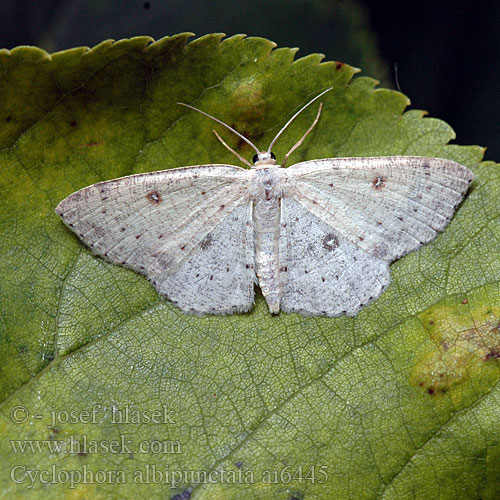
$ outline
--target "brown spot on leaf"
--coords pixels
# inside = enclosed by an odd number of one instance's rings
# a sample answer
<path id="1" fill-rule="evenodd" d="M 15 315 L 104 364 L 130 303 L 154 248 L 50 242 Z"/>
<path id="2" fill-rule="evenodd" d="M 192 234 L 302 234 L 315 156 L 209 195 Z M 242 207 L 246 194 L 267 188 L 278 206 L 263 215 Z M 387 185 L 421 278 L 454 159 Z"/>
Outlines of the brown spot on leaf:
<path id="1" fill-rule="evenodd" d="M 484 360 L 494 359 L 492 358 L 499 359 L 500 357 L 500 350 L 496 348 L 493 348 L 485 355 Z"/>
<path id="2" fill-rule="evenodd" d="M 345 65 L 345 63 L 338 61 L 340 62 L 336 62 L 336 69 L 339 70 Z"/>
<path id="3" fill-rule="evenodd" d="M 421 324 L 428 337 L 427 349 L 419 354 L 414 364 L 410 378 L 410 383 L 423 389 L 427 394 L 437 396 L 447 394 L 456 406 L 477 398 L 476 387 L 482 387 L 486 390 L 498 381 L 500 374 L 500 333 L 499 319 L 500 315 L 500 307 L 484 306 L 492 295 L 482 290 L 470 292 L 476 296 L 472 300 L 450 297 L 424 311 L 418 315 Z M 464 308 L 464 303 L 469 306 Z M 472 385 L 471 380 L 476 381 Z"/>

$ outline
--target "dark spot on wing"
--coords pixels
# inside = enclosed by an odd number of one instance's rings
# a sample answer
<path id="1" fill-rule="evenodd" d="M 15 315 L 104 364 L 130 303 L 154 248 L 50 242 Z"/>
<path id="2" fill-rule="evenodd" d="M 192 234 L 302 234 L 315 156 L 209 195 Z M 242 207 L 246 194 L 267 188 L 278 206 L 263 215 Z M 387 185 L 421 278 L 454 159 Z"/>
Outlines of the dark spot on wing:
<path id="1" fill-rule="evenodd" d="M 375 190 L 380 190 L 385 187 L 387 181 L 386 180 L 383 176 L 378 176 L 374 178 L 372 182 L 372 185 Z"/>
<path id="2" fill-rule="evenodd" d="M 345 63 L 341 62 L 336 62 L 336 69 L 339 70 L 343 67 Z"/>
<path id="3" fill-rule="evenodd" d="M 322 247 L 328 251 L 332 251 L 336 249 L 339 245 L 339 241 L 337 236 L 333 233 L 329 233 L 324 236 L 322 240 Z"/>
<path id="4" fill-rule="evenodd" d="M 384 247 L 380 245 L 376 245 L 373 247 L 372 254 L 373 256 L 378 258 L 382 258 L 382 259 L 387 256 L 387 248 Z"/>
<path id="5" fill-rule="evenodd" d="M 212 244 L 213 239 L 211 235 L 209 234 L 201 241 L 200 245 L 202 250 L 205 250 L 211 246 Z"/>
<path id="6" fill-rule="evenodd" d="M 146 197 L 150 202 L 151 203 L 155 205 L 162 203 L 162 198 L 158 191 L 154 190 L 148 193 Z"/>

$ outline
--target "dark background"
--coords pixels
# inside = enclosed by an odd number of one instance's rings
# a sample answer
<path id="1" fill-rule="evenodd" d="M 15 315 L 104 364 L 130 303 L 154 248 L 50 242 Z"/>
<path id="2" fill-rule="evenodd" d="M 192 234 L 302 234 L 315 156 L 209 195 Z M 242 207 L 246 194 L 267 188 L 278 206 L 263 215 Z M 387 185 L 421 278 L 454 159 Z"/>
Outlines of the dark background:
<path id="1" fill-rule="evenodd" d="M 487 146 L 486 159 L 500 160 L 500 2 L 479 0 L 455 2 L 422 0 L 418 1 L 304 0 L 193 0 L 62 0 L 22 1 L 2 0 L 0 7 L 0 47 L 12 48 L 18 45 L 37 45 L 51 52 L 81 45 L 92 46 L 105 39 L 117 39 L 138 35 L 149 35 L 156 39 L 184 31 L 193 31 L 199 36 L 209 32 L 242 33 L 269 38 L 282 46 L 300 47 L 299 56 L 314 52 L 324 53 L 327 59 L 339 60 L 362 68 L 362 74 L 375 77 L 385 86 L 396 88 L 395 63 L 400 89 L 412 100 L 412 107 L 427 110 L 431 116 L 443 119 L 453 127 L 457 135 L 457 143 Z"/>

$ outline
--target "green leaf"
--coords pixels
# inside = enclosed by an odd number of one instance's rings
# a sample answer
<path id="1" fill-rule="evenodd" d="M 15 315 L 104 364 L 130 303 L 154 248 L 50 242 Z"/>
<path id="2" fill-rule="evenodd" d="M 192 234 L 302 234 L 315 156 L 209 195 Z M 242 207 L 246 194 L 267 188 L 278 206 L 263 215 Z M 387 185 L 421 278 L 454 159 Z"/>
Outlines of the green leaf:
<path id="1" fill-rule="evenodd" d="M 423 499 L 497 499 L 500 493 L 499 397 L 500 317 L 500 186 L 498 165 L 481 162 L 482 148 L 447 144 L 455 136 L 449 126 L 416 110 L 404 111 L 410 102 L 402 93 L 376 88 L 374 79 L 353 76 L 357 69 L 312 55 L 294 61 L 294 49 L 279 48 L 266 39 L 208 35 L 187 44 L 188 33 L 157 41 L 142 37 L 49 55 L 33 47 L 1 51 L 0 180 L 1 421 L 1 496 L 5 498 L 142 498 L 243 499 Z M 226 121 L 263 147 L 299 106 L 330 85 L 335 89 L 323 98 L 324 108 L 319 124 L 292 161 L 335 156 L 394 155 L 427 155 L 453 159 L 473 169 L 477 178 L 449 227 L 432 243 L 392 264 L 392 283 L 384 295 L 353 318 L 308 318 L 293 314 L 270 315 L 260 293 L 252 313 L 220 317 L 190 317 L 158 296 L 144 277 L 94 257 L 54 214 L 54 206 L 71 192 L 95 182 L 128 174 L 194 164 L 235 161 L 213 136 L 211 121 L 174 103 L 184 100 Z M 281 157 L 310 124 L 317 109 L 308 109 L 277 144 L 275 155 Z M 226 133 L 227 142 L 248 158 L 254 153 Z M 66 450 L 48 449 L 65 441 Z"/>

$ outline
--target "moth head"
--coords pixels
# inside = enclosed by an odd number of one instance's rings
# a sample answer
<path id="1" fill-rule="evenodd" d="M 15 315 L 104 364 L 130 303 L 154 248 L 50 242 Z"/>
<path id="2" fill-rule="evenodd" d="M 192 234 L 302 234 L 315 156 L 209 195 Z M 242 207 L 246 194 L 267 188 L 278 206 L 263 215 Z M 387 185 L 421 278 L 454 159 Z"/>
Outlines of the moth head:
<path id="1" fill-rule="evenodd" d="M 266 151 L 261 151 L 246 137 L 224 122 L 201 110 L 191 105 L 180 102 L 176 103 L 196 111 L 202 114 L 227 128 L 254 149 L 256 153 L 253 158 L 253 165 L 251 164 L 238 153 L 228 146 L 214 129 L 213 132 L 223 145 L 241 161 L 252 168 L 263 166 L 269 166 L 276 165 L 275 156 L 271 150 L 277 140 L 294 119 L 300 114 L 311 104 L 333 88 L 331 86 L 309 101 L 296 112 L 279 131 L 274 138 Z M 287 159 L 294 150 L 299 146 L 314 127 L 318 121 L 321 112 L 322 104 L 320 104 L 317 116 L 313 123 L 303 136 L 292 148 L 286 155 L 281 167 L 284 167 Z"/>
<path id="2" fill-rule="evenodd" d="M 276 158 L 274 154 L 275 153 L 265 151 L 264 152 L 260 152 L 254 155 L 252 159 L 253 164 L 252 168 L 260 166 L 276 165 Z"/>

